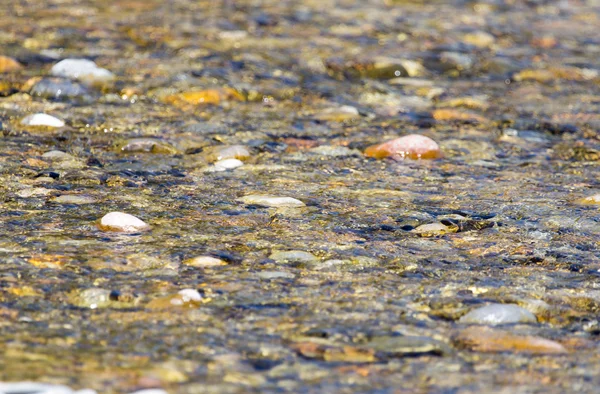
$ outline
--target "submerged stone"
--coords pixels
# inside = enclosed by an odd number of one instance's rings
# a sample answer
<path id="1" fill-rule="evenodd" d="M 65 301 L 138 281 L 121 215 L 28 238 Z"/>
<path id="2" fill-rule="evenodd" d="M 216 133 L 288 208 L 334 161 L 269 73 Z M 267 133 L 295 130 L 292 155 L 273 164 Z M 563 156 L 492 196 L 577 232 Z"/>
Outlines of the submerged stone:
<path id="1" fill-rule="evenodd" d="M 442 235 L 450 233 L 454 233 L 458 231 L 458 226 L 447 226 L 441 223 L 431 223 L 429 224 L 424 224 L 419 226 L 411 231 L 415 233 L 422 237 L 430 237 Z"/>
<path id="2" fill-rule="evenodd" d="M 590 196 L 577 200 L 577 203 L 583 205 L 600 205 L 600 194 L 596 194 L 591 196 Z"/>
<path id="3" fill-rule="evenodd" d="M 371 146 L 366 149 L 364 153 L 368 157 L 379 159 L 390 157 L 396 160 L 401 160 L 407 158 L 415 160 L 418 159 L 437 159 L 443 156 L 439 146 L 435 141 L 428 137 L 416 134 L 412 134 L 389 141 L 382 144 Z"/>
<path id="4" fill-rule="evenodd" d="M 470 311 L 458 320 L 458 323 L 495 325 L 521 323 L 537 323 L 537 318 L 532 313 L 525 309 L 516 305 L 506 304 L 492 304 Z"/>
<path id="5" fill-rule="evenodd" d="M 539 337 L 515 335 L 508 332 L 481 326 L 473 326 L 460 331 L 454 338 L 455 342 L 461 346 L 467 347 L 471 350 L 481 352 L 506 352 L 532 354 L 536 355 L 547 354 L 563 354 L 568 352 L 560 343 Z"/>
<path id="6" fill-rule="evenodd" d="M 146 306 L 147 309 L 160 309 L 183 308 L 195 308 L 202 304 L 203 297 L 196 289 L 184 289 L 175 294 L 157 298 L 149 302 Z"/>
<path id="7" fill-rule="evenodd" d="M 54 198 L 50 199 L 51 202 L 62 204 L 78 204 L 76 205 L 85 204 L 90 204 L 98 202 L 96 199 L 90 196 L 82 195 L 61 195 Z"/>
<path id="8" fill-rule="evenodd" d="M 27 116 L 21 120 L 21 124 L 25 126 L 41 126 L 57 128 L 62 127 L 66 124 L 62 120 L 53 116 L 42 113 L 32 114 Z"/>
<path id="9" fill-rule="evenodd" d="M 318 258 L 312 254 L 308 252 L 297 250 L 291 250 L 289 251 L 277 251 L 272 253 L 269 258 L 274 260 L 280 263 L 308 263 L 308 264 L 317 262 Z"/>
<path id="10" fill-rule="evenodd" d="M 243 166 L 244 164 L 243 162 L 237 159 L 223 159 L 225 160 L 220 160 L 214 163 L 214 165 L 210 166 L 205 169 L 205 172 L 221 172 L 234 169 Z"/>
<path id="11" fill-rule="evenodd" d="M 136 232 L 149 230 L 151 226 L 134 216 L 123 212 L 111 212 L 102 217 L 99 223 L 99 228 L 104 231 L 125 232 Z"/>
<path id="12" fill-rule="evenodd" d="M 143 152 L 159 154 L 174 154 L 179 153 L 177 149 L 171 145 L 159 139 L 153 138 L 133 138 L 125 141 L 118 145 L 118 150 L 122 152 L 128 153 Z"/>
<path id="13" fill-rule="evenodd" d="M 19 62 L 14 59 L 10 57 L 4 56 L 0 56 L 0 73 L 5 73 L 17 71 L 22 69 L 23 67 Z"/>
<path id="14" fill-rule="evenodd" d="M 216 162 L 228 159 L 236 159 L 241 161 L 246 160 L 251 156 L 250 152 L 246 146 L 240 145 L 225 145 L 221 146 L 207 148 L 204 152 L 204 155 L 207 161 L 212 162 Z"/>
<path id="15" fill-rule="evenodd" d="M 227 265 L 227 262 L 217 258 L 208 255 L 206 256 L 197 256 L 183 261 L 183 264 L 189 266 L 200 268 L 209 267 L 222 266 Z"/>
<path id="16" fill-rule="evenodd" d="M 84 389 L 75 391 L 68 387 L 63 385 L 59 385 L 33 382 L 0 382 L 0 394 L 96 394 L 96 390 Z"/>
<path id="17" fill-rule="evenodd" d="M 284 197 L 269 195 L 248 195 L 243 197 L 236 200 L 245 204 L 252 205 L 256 205 L 270 207 L 302 207 L 306 205 L 303 202 L 294 198 L 288 197 Z"/>
<path id="18" fill-rule="evenodd" d="M 91 101 L 92 97 L 92 92 L 85 86 L 76 82 L 71 81 L 67 79 L 57 78 L 44 78 L 34 83 L 29 92 L 30 96 L 58 100 L 65 100 L 76 99 L 84 101 Z"/>
<path id="19" fill-rule="evenodd" d="M 102 82 L 114 79 L 114 74 L 106 69 L 98 67 L 95 62 L 87 59 L 64 59 L 53 66 L 50 71 L 50 74 L 54 76 L 81 80 L 88 82 Z"/>

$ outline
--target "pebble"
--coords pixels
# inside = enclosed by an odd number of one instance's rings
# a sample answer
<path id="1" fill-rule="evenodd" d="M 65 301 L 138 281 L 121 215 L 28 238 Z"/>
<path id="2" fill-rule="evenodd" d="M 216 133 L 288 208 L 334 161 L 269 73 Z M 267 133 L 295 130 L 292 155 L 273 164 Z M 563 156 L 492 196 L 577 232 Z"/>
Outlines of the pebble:
<path id="1" fill-rule="evenodd" d="M 114 79 L 114 74 L 106 69 L 98 67 L 95 62 L 87 59 L 65 59 L 55 64 L 50 70 L 50 74 L 54 76 L 81 80 L 88 82 L 102 82 Z"/>
<path id="2" fill-rule="evenodd" d="M 358 109 L 352 106 L 345 105 L 337 108 L 330 108 L 323 111 L 315 115 L 314 117 L 316 120 L 325 121 L 342 122 L 354 119 L 359 119 L 360 115 Z"/>
<path id="3" fill-rule="evenodd" d="M 243 166 L 244 163 L 240 160 L 236 159 L 226 159 L 215 162 L 213 166 L 210 166 L 205 169 L 205 172 L 221 172 L 234 169 Z"/>
<path id="4" fill-rule="evenodd" d="M 255 275 L 261 279 L 267 280 L 276 279 L 291 279 L 295 278 L 295 275 L 289 272 L 281 271 L 261 271 Z"/>
<path id="5" fill-rule="evenodd" d="M 96 390 L 86 389 L 75 391 L 64 385 L 57 385 L 33 382 L 0 382 L 0 394 L 96 394 Z"/>
<path id="6" fill-rule="evenodd" d="M 195 267 L 199 268 L 208 267 L 222 266 L 227 265 L 227 262 L 217 258 L 211 256 L 205 255 L 207 256 L 197 256 L 193 258 L 182 261 L 184 265 Z"/>
<path id="7" fill-rule="evenodd" d="M 368 147 L 365 151 L 365 156 L 380 159 L 390 157 L 396 160 L 401 160 L 406 158 L 413 159 L 437 159 L 443 156 L 439 146 L 435 141 L 428 137 L 415 134 L 404 136 L 381 144 Z"/>
<path id="8" fill-rule="evenodd" d="M 19 197 L 24 198 L 46 196 L 54 192 L 50 189 L 40 187 L 38 188 L 26 188 L 19 191 L 15 194 Z"/>
<path id="9" fill-rule="evenodd" d="M 99 225 L 99 228 L 104 231 L 125 232 L 136 232 L 149 230 L 151 226 L 134 216 L 126 213 L 118 212 L 110 212 L 101 218 Z"/>
<path id="10" fill-rule="evenodd" d="M 521 323 L 530 323 L 534 324 L 537 323 L 537 318 L 532 313 L 525 309 L 516 305 L 508 304 L 492 304 L 475 309 L 462 316 L 458 321 L 459 323 L 476 324 L 495 325 Z"/>
<path id="11" fill-rule="evenodd" d="M 14 59 L 10 57 L 4 56 L 0 56 L 0 73 L 5 73 L 10 72 L 17 71 L 23 68 L 23 67 L 19 62 Z"/>
<path id="12" fill-rule="evenodd" d="M 449 233 L 453 233 L 457 232 L 458 228 L 454 228 L 454 226 L 447 226 L 441 223 L 432 223 L 428 224 L 424 224 L 419 226 L 411 231 L 422 237 L 430 237 L 442 235 Z"/>
<path id="13" fill-rule="evenodd" d="M 303 202 L 294 198 L 269 195 L 248 195 L 243 197 L 236 200 L 245 204 L 252 205 L 256 205 L 268 207 L 302 207 L 306 205 Z"/>
<path id="14" fill-rule="evenodd" d="M 317 262 L 318 258 L 312 254 L 308 252 L 297 250 L 291 250 L 289 251 L 277 251 L 272 253 L 269 258 L 274 260 L 280 263 L 301 263 L 308 264 Z"/>
<path id="15" fill-rule="evenodd" d="M 71 155 L 65 152 L 57 150 L 53 150 L 47 152 L 42 155 L 42 158 L 52 160 L 71 160 L 75 158 Z"/>
<path id="16" fill-rule="evenodd" d="M 175 307 L 190 308 L 194 308 L 200 305 L 202 302 L 203 297 L 196 289 L 181 289 L 177 294 L 157 298 L 149 302 L 145 307 L 149 309 L 169 309 Z"/>
<path id="17" fill-rule="evenodd" d="M 112 301 L 110 299 L 111 291 L 107 289 L 97 288 L 90 288 L 82 291 L 74 298 L 74 304 L 78 306 L 93 309 L 108 307 Z"/>
<path id="18" fill-rule="evenodd" d="M 61 78 L 44 78 L 36 82 L 35 82 L 29 91 L 29 94 L 34 97 L 39 97 L 56 100 L 61 100 L 78 99 L 84 101 L 92 101 L 92 94 L 90 90 L 82 84 Z"/>
<path id="19" fill-rule="evenodd" d="M 577 200 L 577 203 L 583 205 L 600 205 L 600 194 L 596 194 L 591 196 L 590 196 Z"/>
<path id="20" fill-rule="evenodd" d="M 141 390 L 130 393 L 131 394 L 168 394 L 168 392 L 162 389 L 143 389 L 145 390 Z"/>
<path id="21" fill-rule="evenodd" d="M 213 147 L 205 149 L 205 155 L 206 159 L 210 162 L 216 162 L 228 159 L 236 159 L 241 161 L 246 160 L 251 156 L 250 152 L 248 148 L 242 145 L 226 145 L 224 146 Z"/>
<path id="22" fill-rule="evenodd" d="M 563 354 L 568 352 L 560 343 L 550 340 L 534 336 L 522 336 L 484 326 L 472 326 L 461 331 L 454 337 L 454 341 L 458 344 L 474 351 L 483 352 L 506 352 L 532 354 Z"/>
<path id="23" fill-rule="evenodd" d="M 42 126 L 58 128 L 58 127 L 62 127 L 65 125 L 64 121 L 53 116 L 42 113 L 32 114 L 27 116 L 21 120 L 21 124 L 27 126 Z"/>
<path id="24" fill-rule="evenodd" d="M 177 149 L 171 145 L 159 139 L 153 138 L 133 138 L 129 139 L 118 145 L 118 151 L 129 153 L 142 152 L 160 154 L 174 154 L 179 153 Z"/>
<path id="25" fill-rule="evenodd" d="M 79 205 L 84 204 L 90 204 L 98 202 L 95 198 L 89 196 L 83 195 L 61 195 L 49 200 L 54 203 L 65 204 L 75 204 Z"/>
<path id="26" fill-rule="evenodd" d="M 432 354 L 436 354 L 440 355 L 452 353 L 452 349 L 445 343 L 428 337 L 414 336 L 382 336 L 371 339 L 365 346 L 378 352 L 381 352 L 397 356 L 409 355 Z"/>
<path id="27" fill-rule="evenodd" d="M 337 146 L 323 145 L 310 149 L 310 152 L 316 154 L 323 156 L 332 157 L 342 157 L 357 156 L 361 153 L 359 151 L 342 146 Z"/>

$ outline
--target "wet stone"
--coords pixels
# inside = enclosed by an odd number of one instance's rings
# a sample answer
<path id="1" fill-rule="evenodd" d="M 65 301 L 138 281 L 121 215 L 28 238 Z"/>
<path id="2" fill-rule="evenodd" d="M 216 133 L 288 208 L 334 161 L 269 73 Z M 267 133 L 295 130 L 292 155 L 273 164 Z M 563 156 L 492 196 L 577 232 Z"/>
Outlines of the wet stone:
<path id="1" fill-rule="evenodd" d="M 503 352 L 520 353 L 538 355 L 564 354 L 568 351 L 559 343 L 551 340 L 535 336 L 517 335 L 508 332 L 481 326 L 473 326 L 460 331 L 454 339 L 457 344 L 478 352 Z"/>
<path id="2" fill-rule="evenodd" d="M 92 83 L 97 82 L 102 82 L 114 79 L 115 76 L 109 71 L 103 68 L 98 67 L 95 62 L 85 59 L 64 59 L 53 66 L 50 71 L 51 75 L 59 77 L 70 78 Z"/>
<path id="3" fill-rule="evenodd" d="M 256 205 L 268 207 L 302 207 L 306 205 L 303 202 L 294 198 L 269 195 L 262 195 L 254 194 L 245 196 L 236 200 L 245 204 L 250 205 Z"/>
<path id="4" fill-rule="evenodd" d="M 10 57 L 0 55 L 0 73 L 5 73 L 14 72 L 22 69 L 23 67 L 18 61 Z"/>
<path id="5" fill-rule="evenodd" d="M 84 195 L 61 195 L 50 199 L 51 202 L 61 204 L 74 204 L 78 205 L 83 204 L 92 204 L 97 202 L 97 199 L 90 196 Z"/>
<path id="6" fill-rule="evenodd" d="M 486 306 L 479 308 L 473 310 L 461 317 L 458 321 L 460 323 L 473 324 L 496 325 L 521 323 L 528 324 L 533 324 L 537 323 L 537 318 L 532 313 L 525 309 L 516 305 L 506 304 L 491 304 Z"/>
<path id="7" fill-rule="evenodd" d="M 95 390 L 88 389 L 74 390 L 67 386 L 61 385 L 32 382 L 0 382 L 0 393 L 3 394 L 98 394 Z"/>
<path id="8" fill-rule="evenodd" d="M 240 167 L 244 165 L 243 161 L 236 159 L 225 159 L 215 162 L 213 165 L 206 168 L 204 172 L 221 172 L 235 169 Z"/>
<path id="9" fill-rule="evenodd" d="M 197 256 L 183 261 L 184 265 L 198 268 L 213 267 L 228 265 L 225 261 L 215 257 L 206 255 L 207 256 Z"/>
<path id="10" fill-rule="evenodd" d="M 261 271 L 257 273 L 256 272 L 256 276 L 263 280 L 284 279 L 294 279 L 295 277 L 296 276 L 292 273 L 283 271 Z"/>
<path id="11" fill-rule="evenodd" d="M 172 295 L 156 298 L 149 302 L 146 306 L 147 309 L 185 309 L 196 308 L 202 304 L 203 298 L 201 294 L 195 289 L 184 289 Z"/>
<path id="12" fill-rule="evenodd" d="M 406 158 L 415 160 L 420 159 L 436 159 L 442 157 L 442 153 L 438 144 L 428 137 L 420 135 L 414 134 L 402 137 L 381 144 L 368 147 L 365 151 L 365 156 L 380 159 L 388 157 L 398 160 L 402 160 Z"/>
<path id="13" fill-rule="evenodd" d="M 412 336 L 383 336 L 376 337 L 368 341 L 364 346 L 375 351 L 385 353 L 394 356 L 405 356 L 427 354 L 445 355 L 453 353 L 451 347 L 443 342 L 426 337 Z"/>
<path id="14" fill-rule="evenodd" d="M 142 152 L 158 154 L 177 154 L 178 150 L 171 145 L 161 140 L 152 138 L 132 138 L 134 139 L 129 139 L 117 145 L 120 152 L 129 153 Z"/>
<path id="15" fill-rule="evenodd" d="M 447 226 L 441 223 L 432 223 L 428 224 L 424 224 L 419 226 L 411 231 L 422 237 L 429 237 L 438 236 L 450 233 L 454 233 L 458 231 L 458 226 Z"/>
<path id="16" fill-rule="evenodd" d="M 66 124 L 62 120 L 53 116 L 42 113 L 35 114 L 29 115 L 21 120 L 21 124 L 25 126 L 43 126 L 47 127 L 56 128 L 62 127 Z"/>
<path id="17" fill-rule="evenodd" d="M 224 146 L 212 147 L 208 148 L 203 152 L 206 159 L 210 162 L 216 162 L 228 159 L 236 159 L 242 161 L 249 159 L 251 155 L 247 147 L 240 145 L 230 145 Z"/>
<path id="18" fill-rule="evenodd" d="M 38 97 L 56 100 L 63 100 L 67 101 L 73 99 L 84 101 L 92 101 L 94 93 L 85 86 L 67 79 L 57 78 L 43 78 L 34 84 L 29 91 L 29 94 L 34 97 Z"/>
<path id="19" fill-rule="evenodd" d="M 277 251 L 272 253 L 269 258 L 274 260 L 280 263 L 288 263 L 309 264 L 318 262 L 318 258 L 312 254 L 308 252 L 296 250 L 292 250 L 290 251 Z"/>
<path id="20" fill-rule="evenodd" d="M 583 205 L 600 205 L 600 194 L 596 194 L 591 196 L 590 196 L 577 200 L 577 203 Z"/>
<path id="21" fill-rule="evenodd" d="M 135 232 L 146 231 L 150 229 L 150 226 L 141 220 L 134 216 L 123 212 L 111 212 L 102 217 L 99 223 L 99 228 L 104 231 L 125 232 Z"/>

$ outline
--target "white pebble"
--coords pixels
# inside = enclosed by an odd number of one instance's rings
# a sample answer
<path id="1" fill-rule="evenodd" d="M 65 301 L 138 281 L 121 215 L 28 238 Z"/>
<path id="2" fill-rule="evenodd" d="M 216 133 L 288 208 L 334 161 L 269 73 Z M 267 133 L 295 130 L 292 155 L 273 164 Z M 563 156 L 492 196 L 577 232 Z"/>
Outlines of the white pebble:
<path id="1" fill-rule="evenodd" d="M 106 81 L 114 78 L 114 74 L 103 68 L 98 67 L 93 61 L 86 59 L 64 59 L 53 66 L 50 71 L 51 75 L 68 78 L 84 80 L 93 82 L 98 81 Z"/>
<path id="2" fill-rule="evenodd" d="M 183 289 L 178 292 L 178 293 L 181 297 L 182 301 L 186 303 L 189 302 L 198 302 L 202 300 L 202 296 L 201 295 L 197 290 L 188 288 L 189 289 Z"/>
<path id="3" fill-rule="evenodd" d="M 57 127 L 55 128 L 62 127 L 65 125 L 64 121 L 53 116 L 42 113 L 37 113 L 35 114 L 29 115 L 21 120 L 21 124 L 27 126 L 36 126 Z"/>
<path id="4" fill-rule="evenodd" d="M 151 227 L 146 223 L 134 216 L 126 213 L 118 212 L 112 212 L 105 215 L 101 220 L 99 226 L 103 230 L 108 231 L 131 232 L 135 232 L 148 230 Z"/>
<path id="5" fill-rule="evenodd" d="M 508 304 L 492 304 L 473 310 L 461 317 L 458 321 L 459 323 L 495 325 L 519 323 L 537 323 L 537 318 L 532 313 L 525 309 L 516 305 Z"/>
<path id="6" fill-rule="evenodd" d="M 96 394 L 96 390 L 87 389 L 75 391 L 64 385 L 57 385 L 33 382 L 0 382 L 0 394 Z"/>
<path id="7" fill-rule="evenodd" d="M 246 204 L 252 204 L 264 206 L 269 207 L 301 207 L 306 205 L 303 202 L 294 198 L 288 197 L 284 197 L 268 195 L 248 195 L 236 200 Z"/>

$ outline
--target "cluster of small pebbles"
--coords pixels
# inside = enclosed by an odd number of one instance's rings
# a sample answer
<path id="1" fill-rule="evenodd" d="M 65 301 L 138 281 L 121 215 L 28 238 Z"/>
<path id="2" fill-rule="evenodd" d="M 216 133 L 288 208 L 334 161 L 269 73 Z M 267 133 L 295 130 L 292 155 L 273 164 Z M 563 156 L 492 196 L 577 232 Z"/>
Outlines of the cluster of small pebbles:
<path id="1" fill-rule="evenodd" d="M 0 14 L 0 334 L 0 394 L 186 393 L 411 392 L 470 393 L 595 392 L 600 382 L 600 292 L 597 285 L 600 272 L 600 136 L 600 49 L 597 2 L 329 1 L 75 1 L 48 2 L 33 0 L 13 4 Z"/>

